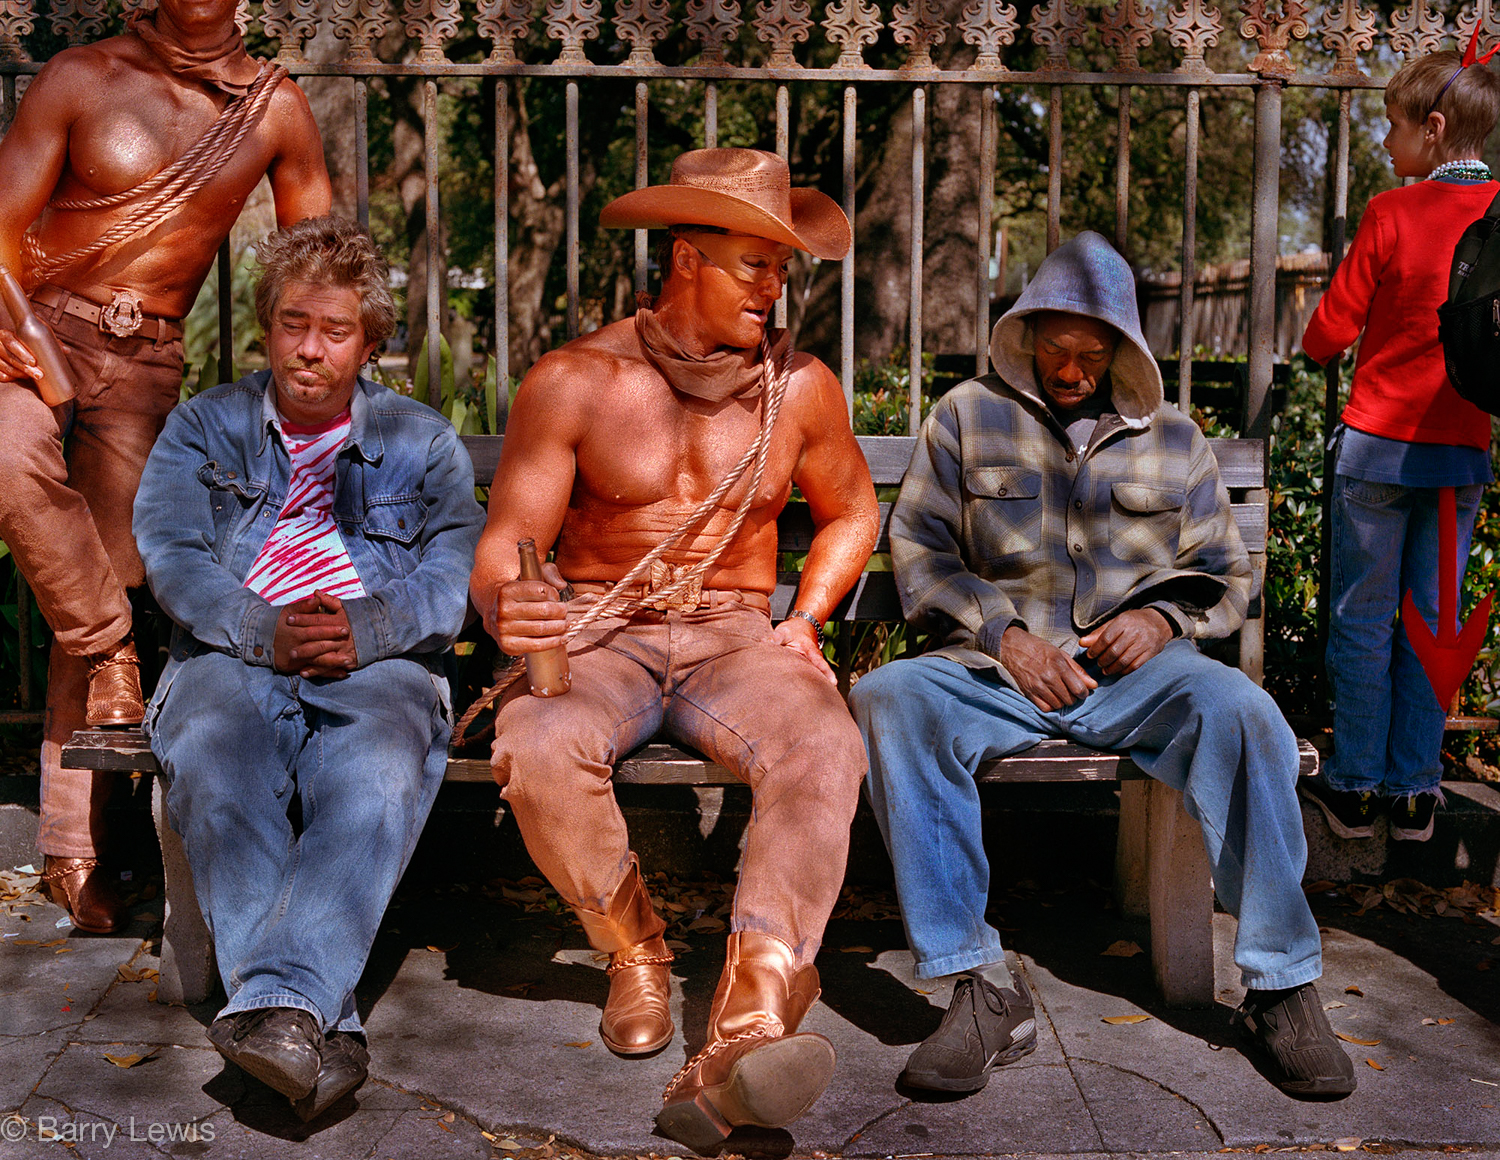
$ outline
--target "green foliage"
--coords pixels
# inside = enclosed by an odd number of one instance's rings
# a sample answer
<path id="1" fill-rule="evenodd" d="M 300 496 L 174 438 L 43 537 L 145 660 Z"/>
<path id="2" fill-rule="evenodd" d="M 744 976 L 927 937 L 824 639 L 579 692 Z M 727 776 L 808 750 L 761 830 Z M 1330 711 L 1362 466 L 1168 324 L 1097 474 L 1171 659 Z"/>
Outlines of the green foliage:
<path id="1" fill-rule="evenodd" d="M 440 357 L 439 410 L 453 425 L 459 435 L 496 434 L 498 426 L 498 398 L 497 365 L 493 355 L 486 360 L 484 375 L 478 383 L 468 382 L 460 384 L 456 381 L 452 356 L 447 340 L 440 335 Z M 428 384 L 429 378 L 427 344 L 425 338 L 418 357 L 414 383 L 394 382 L 382 371 L 377 372 L 387 385 L 423 403 L 429 400 Z M 513 399 L 518 383 L 513 379 L 508 379 L 508 396 Z"/>
<path id="2" fill-rule="evenodd" d="M 867 360 L 861 360 L 854 375 L 853 428 L 856 435 L 901 435 L 909 433 L 910 387 L 909 351 L 905 346 L 896 346 L 885 361 L 873 364 Z M 923 351 L 921 385 L 923 394 L 922 418 L 927 417 L 933 402 L 932 394 L 934 357 L 932 353 Z"/>
<path id="3" fill-rule="evenodd" d="M 217 265 L 201 287 L 192 309 L 184 320 L 184 375 L 181 396 L 183 400 L 224 380 L 219 349 L 219 314 Z M 246 356 L 259 341 L 260 329 L 254 305 L 255 264 L 253 251 L 247 247 L 239 256 L 233 269 L 231 318 L 234 344 L 234 364 L 236 375 L 244 369 Z"/>

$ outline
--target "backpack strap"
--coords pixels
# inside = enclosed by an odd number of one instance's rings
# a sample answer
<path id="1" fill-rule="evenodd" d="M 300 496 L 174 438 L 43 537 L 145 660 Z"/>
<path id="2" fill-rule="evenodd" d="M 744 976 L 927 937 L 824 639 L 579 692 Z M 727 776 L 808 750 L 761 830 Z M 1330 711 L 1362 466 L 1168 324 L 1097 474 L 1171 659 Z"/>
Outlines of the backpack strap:
<path id="1" fill-rule="evenodd" d="M 1463 234 L 1455 251 L 1451 267 L 1447 298 L 1448 302 L 1458 301 L 1463 286 L 1473 271 L 1476 262 L 1484 245 L 1500 225 L 1500 193 L 1497 193 L 1482 218 L 1473 223 Z"/>

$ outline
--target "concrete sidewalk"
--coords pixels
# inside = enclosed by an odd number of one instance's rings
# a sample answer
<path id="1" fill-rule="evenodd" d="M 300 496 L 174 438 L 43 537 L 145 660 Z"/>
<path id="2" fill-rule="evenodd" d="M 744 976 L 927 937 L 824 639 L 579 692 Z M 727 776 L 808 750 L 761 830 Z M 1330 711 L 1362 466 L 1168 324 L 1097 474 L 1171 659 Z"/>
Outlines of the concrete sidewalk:
<path id="1" fill-rule="evenodd" d="M 310 1127 L 296 1120 L 284 1100 L 224 1063 L 203 1038 L 214 1007 L 168 1008 L 149 1001 L 158 898 L 139 897 L 131 935 L 94 939 L 55 925 L 63 913 L 49 904 L 0 905 L 0 1157 L 295 1156 L 342 1158 L 506 1157 L 529 1160 L 595 1155 L 683 1155 L 682 1148 L 652 1133 L 663 1085 L 699 1046 L 723 951 L 721 885 L 657 881 L 684 947 L 673 972 L 678 1038 L 655 1058 L 617 1059 L 597 1035 L 607 979 L 575 923 L 535 881 L 404 887 L 388 915 L 360 989 L 373 1055 L 371 1083 Z M 1233 919 L 1216 916 L 1220 1005 L 1209 1011 L 1168 1011 L 1154 1004 L 1147 955 L 1104 955 L 1116 942 L 1147 944 L 1144 926 L 1118 917 L 1101 886 L 997 890 L 996 911 L 1038 1000 L 1039 1049 L 968 1098 L 928 1099 L 895 1082 L 909 1050 L 935 1027 L 948 992 L 914 981 L 892 897 L 876 889 L 844 897 L 819 961 L 824 995 L 803 1026 L 829 1036 L 840 1055 L 834 1083 L 808 1116 L 785 1131 L 738 1131 L 725 1151 L 745 1155 L 929 1156 L 1146 1154 L 1345 1147 L 1470 1151 L 1500 1148 L 1500 965 L 1497 920 L 1403 884 L 1393 898 L 1418 913 L 1396 914 L 1388 901 L 1360 916 L 1347 890 L 1315 896 L 1327 961 L 1321 992 L 1335 1029 L 1350 1037 L 1360 1085 L 1353 1097 L 1334 1104 L 1294 1102 L 1269 1085 L 1229 1032 L 1227 1015 L 1240 996 L 1231 962 Z M 1140 1023 L 1108 1024 L 1104 1019 L 1147 1014 Z"/>

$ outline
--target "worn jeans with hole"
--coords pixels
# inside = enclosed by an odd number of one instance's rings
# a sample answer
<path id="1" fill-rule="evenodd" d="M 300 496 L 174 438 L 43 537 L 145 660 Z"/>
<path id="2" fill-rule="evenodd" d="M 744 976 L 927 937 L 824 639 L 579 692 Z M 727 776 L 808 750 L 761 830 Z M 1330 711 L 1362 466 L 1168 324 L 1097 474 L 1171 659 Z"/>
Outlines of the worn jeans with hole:
<path id="1" fill-rule="evenodd" d="M 1201 655 L 1189 641 L 1175 640 L 1133 673 L 1109 679 L 1085 664 L 1100 686 L 1070 707 L 1048 713 L 994 677 L 934 656 L 896 661 L 875 670 L 855 684 L 849 703 L 870 751 L 869 797 L 893 861 L 899 901 L 918 978 L 935 978 L 1002 959 L 999 933 L 984 919 L 990 880 L 975 771 L 983 761 L 1019 752 L 1046 738 L 1067 738 L 1096 748 L 1126 751 L 1147 774 L 1181 792 L 1187 813 L 1200 823 L 1219 900 L 1239 921 L 1234 957 L 1247 988 L 1270 989 L 1301 985 L 1321 975 L 1321 938 L 1300 885 L 1307 850 L 1295 788 L 1299 765 L 1296 739 L 1269 695 L 1240 672 Z"/>
<path id="2" fill-rule="evenodd" d="M 423 664 L 403 657 L 377 661 L 340 680 L 305 680 L 211 651 L 187 659 L 154 698 L 148 718 L 151 745 L 170 784 L 166 804 L 173 829 L 182 835 L 199 902 L 210 929 L 228 1003 L 220 1015 L 268 1007 L 294 1007 L 313 1013 L 324 1029 L 361 1030 L 353 995 L 391 894 L 405 868 L 444 775 L 450 731 L 447 682 Z M 297 834 L 287 813 L 295 797 L 300 801 L 302 831 Z"/>
<path id="3" fill-rule="evenodd" d="M 1441 779 L 1440 751 L 1447 706 L 1440 705 L 1401 624 L 1399 615 L 1404 594 L 1409 590 L 1429 629 L 1437 624 L 1439 488 L 1406 486 L 1336 475 L 1332 513 L 1332 587 L 1326 663 L 1335 699 L 1334 752 L 1324 769 L 1328 784 L 1342 791 L 1375 791 L 1391 797 L 1436 789 Z M 1461 582 L 1482 489 L 1478 484 L 1456 488 L 1458 574 Z"/>

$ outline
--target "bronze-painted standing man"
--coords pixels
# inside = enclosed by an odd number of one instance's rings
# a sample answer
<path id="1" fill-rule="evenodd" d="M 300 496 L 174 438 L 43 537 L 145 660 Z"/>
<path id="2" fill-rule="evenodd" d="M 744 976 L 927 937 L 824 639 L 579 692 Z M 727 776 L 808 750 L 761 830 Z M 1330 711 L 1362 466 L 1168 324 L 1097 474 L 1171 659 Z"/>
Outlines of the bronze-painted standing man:
<path id="1" fill-rule="evenodd" d="M 19 337 L 0 328 L 0 479 L 0 529 L 54 634 L 42 759 L 42 817 L 38 840 L 51 893 L 83 930 L 106 931 L 120 926 L 124 913 L 97 869 L 111 775 L 61 769 L 59 747 L 77 727 L 138 724 L 143 712 L 126 590 L 144 583 L 142 566 L 131 535 L 131 508 L 145 459 L 180 391 L 182 322 L 239 211 L 261 178 L 269 175 L 279 226 L 329 211 L 331 195 L 318 129 L 297 85 L 246 55 L 235 20 L 235 0 L 159 0 L 156 10 L 133 19 L 128 33 L 58 53 L 33 80 L 0 147 L 0 264 L 23 271 L 36 314 L 52 327 L 68 356 L 79 392 L 73 402 L 49 409 L 32 386 L 39 369 Z M 205 147 L 174 171 L 173 167 L 201 142 Z"/>

